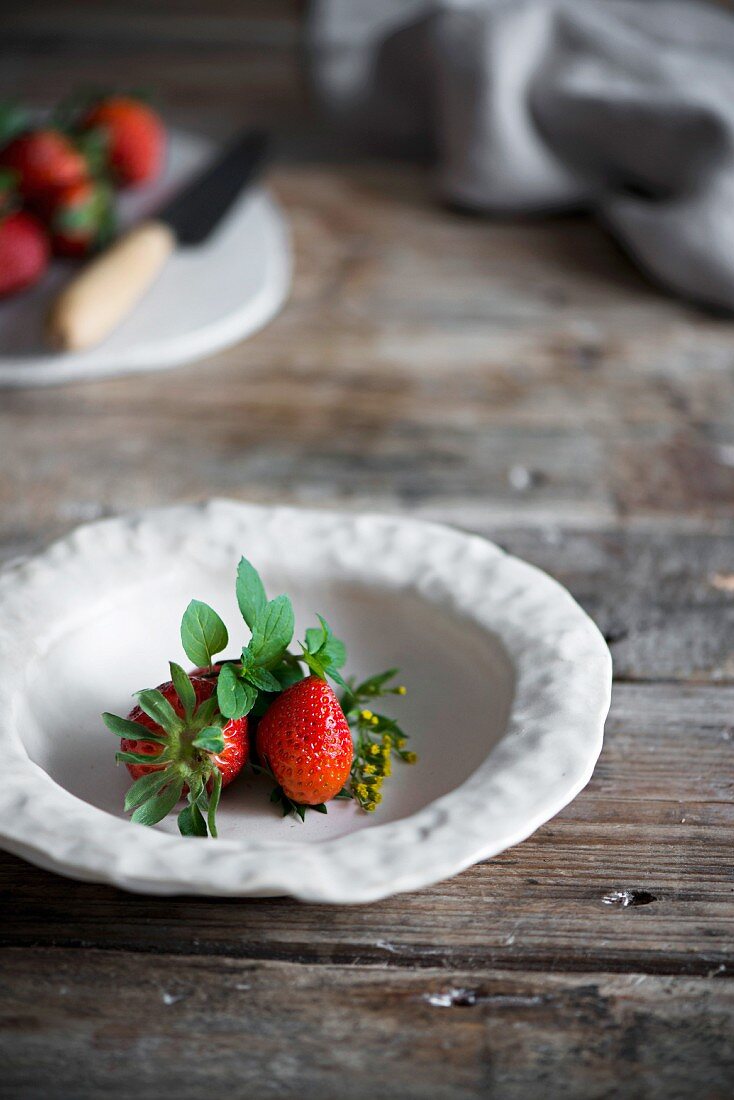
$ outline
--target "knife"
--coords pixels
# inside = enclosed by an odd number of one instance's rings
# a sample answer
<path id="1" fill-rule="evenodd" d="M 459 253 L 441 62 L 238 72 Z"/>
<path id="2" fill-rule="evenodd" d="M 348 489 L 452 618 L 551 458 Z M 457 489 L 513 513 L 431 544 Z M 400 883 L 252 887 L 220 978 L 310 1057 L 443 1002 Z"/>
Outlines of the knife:
<path id="1" fill-rule="evenodd" d="M 194 247 L 204 241 L 241 193 L 256 177 L 265 157 L 268 143 L 265 132 L 249 130 L 238 135 L 217 160 L 172 198 L 154 217 L 141 223 L 121 236 L 107 249 L 89 263 L 63 290 L 52 305 L 47 321 L 47 337 L 53 347 L 66 351 L 79 351 L 99 343 L 126 317 L 154 280 L 176 247 Z"/>

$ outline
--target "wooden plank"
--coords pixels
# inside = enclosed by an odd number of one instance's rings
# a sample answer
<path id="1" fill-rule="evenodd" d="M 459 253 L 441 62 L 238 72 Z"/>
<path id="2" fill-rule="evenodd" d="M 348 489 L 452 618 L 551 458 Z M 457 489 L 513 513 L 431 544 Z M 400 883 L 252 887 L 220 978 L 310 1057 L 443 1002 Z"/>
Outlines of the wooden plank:
<path id="1" fill-rule="evenodd" d="M 0 938 L 4 945 L 91 947 L 140 951 L 403 967 L 490 967 L 558 972 L 607 971 L 702 975 L 730 974 L 734 965 L 734 815 L 731 726 L 734 689 L 622 684 L 616 689 L 604 753 L 591 784 L 570 807 L 523 844 L 447 882 L 424 891 L 357 908 L 303 906 L 287 899 L 253 900 L 160 899 L 128 895 L 103 887 L 69 882 L 5 856 L 0 860 L 0 902 L 6 915 Z M 628 889 L 641 904 L 620 906 L 613 894 Z"/>
<path id="2" fill-rule="evenodd" d="M 162 1095 L 197 1100 L 203 1095 L 332 1097 L 357 1098 L 380 1096 L 422 1100 L 465 1100 L 483 1096 L 522 1100 L 541 1091 L 551 1099 L 621 1097 L 721 1100 L 729 1096 L 734 1064 L 731 1036 L 734 996 L 731 983 L 639 976 L 585 975 L 563 978 L 534 974 L 429 970 L 413 974 L 392 970 L 243 962 L 235 959 L 167 958 L 47 949 L 4 953 L 0 978 L 0 1048 L 3 1053 L 3 1090 L 18 1100 L 114 1097 L 156 1100 Z"/>

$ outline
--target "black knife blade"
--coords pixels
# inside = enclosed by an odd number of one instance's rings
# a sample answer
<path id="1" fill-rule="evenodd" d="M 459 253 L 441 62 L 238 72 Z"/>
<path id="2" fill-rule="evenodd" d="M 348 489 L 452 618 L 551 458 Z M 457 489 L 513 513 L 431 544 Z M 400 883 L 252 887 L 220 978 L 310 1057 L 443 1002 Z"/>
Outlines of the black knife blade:
<path id="1" fill-rule="evenodd" d="M 236 137 L 213 163 L 208 166 L 167 203 L 156 215 L 156 219 L 165 222 L 173 231 L 179 244 L 187 246 L 197 245 L 207 237 L 244 189 L 253 182 L 262 166 L 269 145 L 266 133 L 259 130 L 247 130 Z"/>

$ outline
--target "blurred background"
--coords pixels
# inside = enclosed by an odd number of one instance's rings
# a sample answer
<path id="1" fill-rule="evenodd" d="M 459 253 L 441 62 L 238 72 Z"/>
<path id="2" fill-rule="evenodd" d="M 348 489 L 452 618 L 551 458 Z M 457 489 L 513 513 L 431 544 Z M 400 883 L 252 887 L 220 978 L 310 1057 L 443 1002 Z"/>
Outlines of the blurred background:
<path id="1" fill-rule="evenodd" d="M 690 554 L 707 577 L 722 571 L 730 550 L 716 535 L 734 518 L 734 328 L 730 321 L 680 301 L 648 282 L 600 225 L 584 214 L 490 219 L 468 216 L 442 202 L 429 164 L 357 151 L 315 108 L 303 67 L 306 5 L 289 0 L 177 0 L 163 4 L 29 1 L 2 16 L 0 95 L 46 106 L 81 85 L 149 88 L 167 123 L 222 140 L 245 122 L 263 124 L 275 134 L 276 154 L 268 179 L 289 220 L 295 252 L 295 281 L 283 313 L 258 335 L 210 359 L 172 372 L 1 395 L 2 440 L 8 456 L 0 477 L 4 558 L 35 549 L 78 522 L 131 508 L 218 495 L 339 507 L 407 510 L 492 535 L 568 582 L 610 637 L 620 673 L 644 656 L 654 671 L 669 674 L 681 659 L 674 633 L 659 647 L 661 611 L 643 613 L 634 586 L 648 587 L 663 547 L 669 548 L 675 581 L 686 579 L 701 614 L 716 592 L 690 575 Z M 698 642 L 703 666 L 723 661 L 715 619 Z M 645 633 L 646 645 L 633 644 L 623 606 Z M 673 532 L 701 540 L 693 550 L 672 545 Z"/>

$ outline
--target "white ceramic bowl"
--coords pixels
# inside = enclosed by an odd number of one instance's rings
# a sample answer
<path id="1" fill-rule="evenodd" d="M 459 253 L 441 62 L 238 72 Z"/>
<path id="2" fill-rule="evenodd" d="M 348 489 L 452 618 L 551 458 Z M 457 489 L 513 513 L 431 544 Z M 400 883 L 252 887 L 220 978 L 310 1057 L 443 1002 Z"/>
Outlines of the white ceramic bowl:
<path id="1" fill-rule="evenodd" d="M 122 517 L 82 527 L 41 554 L 0 574 L 0 750 L 4 771 L 0 794 L 0 843 L 9 850 L 53 871 L 153 894 L 292 895 L 304 900 L 339 903 L 363 902 L 434 883 L 522 840 L 566 805 L 587 783 L 599 753 L 611 689 L 611 659 L 600 633 L 567 592 L 547 576 L 482 539 L 437 525 L 396 517 L 323 513 L 218 501 Z M 166 680 L 168 659 L 184 660 L 178 634 L 180 615 L 192 596 L 212 603 L 226 619 L 232 639 L 247 638 L 234 598 L 235 565 L 243 552 L 260 568 L 270 594 L 287 591 L 293 598 L 299 635 L 320 611 L 349 646 L 349 671 L 363 675 L 398 665 L 409 694 L 395 701 L 421 760 L 414 766 L 396 764 L 377 813 L 365 816 L 351 803 L 332 803 L 327 816 L 309 814 L 305 824 L 278 816 L 263 781 L 243 778 L 225 793 L 220 810 L 220 840 L 180 838 L 173 818 L 153 829 L 131 824 L 121 812 L 128 774 L 113 763 L 117 743 L 99 720 L 103 709 L 126 714 L 134 690 Z"/>

